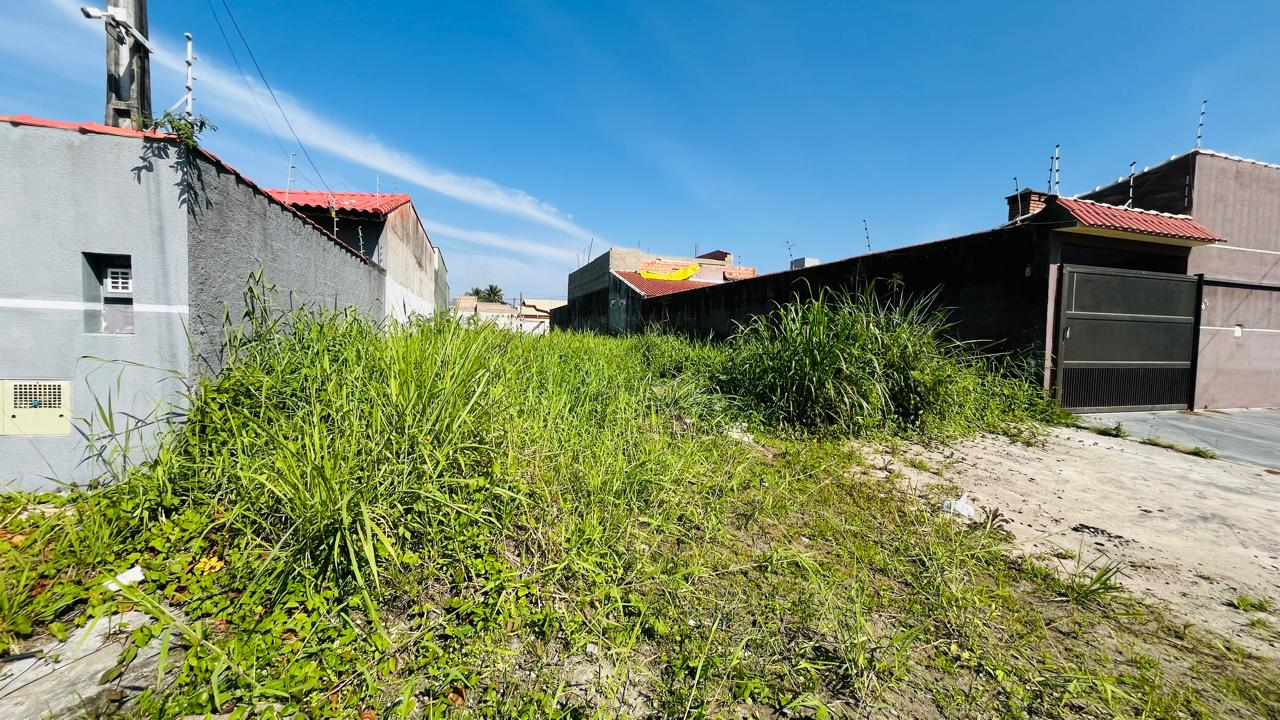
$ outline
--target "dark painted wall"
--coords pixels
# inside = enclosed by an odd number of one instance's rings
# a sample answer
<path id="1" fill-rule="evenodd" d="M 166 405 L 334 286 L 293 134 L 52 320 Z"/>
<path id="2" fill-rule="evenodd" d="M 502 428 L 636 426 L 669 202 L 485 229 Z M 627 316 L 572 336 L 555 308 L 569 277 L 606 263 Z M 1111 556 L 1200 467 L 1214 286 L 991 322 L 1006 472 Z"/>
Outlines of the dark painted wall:
<path id="1" fill-rule="evenodd" d="M 1195 155 L 1187 154 L 1135 175 L 1133 185 L 1134 207 L 1176 214 L 1192 214 L 1193 166 Z M 1123 207 L 1129 200 L 1129 180 L 1125 177 L 1118 179 L 1112 184 L 1091 192 L 1082 194 L 1081 198 Z"/>
<path id="2" fill-rule="evenodd" d="M 239 320 L 244 309 L 243 295 L 250 275 L 263 267 L 265 280 L 280 289 L 275 302 L 285 308 L 303 303 L 342 308 L 353 307 L 376 318 L 382 318 L 386 277 L 381 269 L 358 257 L 310 223 L 202 157 L 193 162 L 186 204 L 189 215 L 188 267 L 190 294 L 190 325 L 193 347 L 193 370 L 200 373 L 219 369 L 223 361 L 223 314 L 228 311 L 232 320 Z"/>
<path id="3" fill-rule="evenodd" d="M 1024 225 L 844 260 L 645 300 L 643 306 L 644 321 L 690 335 L 723 338 L 732 333 L 738 323 L 776 308 L 778 304 L 816 295 L 821 290 L 840 293 L 860 290 L 873 280 L 884 289 L 896 278 L 909 296 L 921 297 L 937 289 L 936 307 L 947 310 L 954 324 L 954 336 L 1008 350 L 1029 349 L 1044 351 L 1048 296 L 1048 229 Z"/>

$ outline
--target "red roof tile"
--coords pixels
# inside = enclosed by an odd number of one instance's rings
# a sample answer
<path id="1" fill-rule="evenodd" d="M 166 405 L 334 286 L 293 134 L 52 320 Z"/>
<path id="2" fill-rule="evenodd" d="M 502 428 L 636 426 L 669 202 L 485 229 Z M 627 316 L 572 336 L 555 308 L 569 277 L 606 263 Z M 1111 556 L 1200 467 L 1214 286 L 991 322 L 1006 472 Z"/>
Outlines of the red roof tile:
<path id="1" fill-rule="evenodd" d="M 1221 237 L 1206 228 L 1189 216 L 1168 214 L 1152 211 L 1108 205 L 1087 200 L 1058 197 L 1055 201 L 1084 226 L 1207 242 L 1222 241 Z"/>
<path id="2" fill-rule="evenodd" d="M 654 297 L 710 286 L 718 283 L 701 282 L 690 280 L 657 280 L 643 277 L 639 272 L 621 271 L 613 271 L 613 274 L 622 279 L 646 297 Z"/>
<path id="3" fill-rule="evenodd" d="M 267 192 L 280 202 L 286 202 L 296 208 L 314 210 L 329 210 L 331 200 L 334 207 L 340 211 L 367 213 L 385 215 L 411 201 L 410 195 L 404 194 L 340 192 L 329 193 L 325 191 L 301 190 L 268 189 Z"/>
<path id="4" fill-rule="evenodd" d="M 129 128 L 123 128 L 94 123 L 78 123 L 37 118 L 27 115 L 0 115 L 0 122 L 5 122 L 15 125 L 59 129 L 93 134 L 140 138 L 169 142 L 177 142 L 177 136 L 153 131 L 140 131 Z M 214 154 L 202 147 L 198 147 L 194 150 L 217 166 L 230 173 L 254 191 L 275 202 L 320 233 L 343 250 L 365 262 L 370 263 L 368 258 L 342 242 L 330 232 L 318 225 L 294 208 L 278 200 L 265 190 Z"/>

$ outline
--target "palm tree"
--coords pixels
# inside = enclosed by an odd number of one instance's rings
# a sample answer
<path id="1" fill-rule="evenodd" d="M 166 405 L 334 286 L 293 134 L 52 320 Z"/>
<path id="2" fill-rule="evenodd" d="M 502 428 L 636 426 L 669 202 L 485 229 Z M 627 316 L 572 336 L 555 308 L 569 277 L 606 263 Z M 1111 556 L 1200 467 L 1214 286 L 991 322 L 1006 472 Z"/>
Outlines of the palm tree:
<path id="1" fill-rule="evenodd" d="M 474 287 L 466 294 L 476 297 L 478 301 L 483 302 L 504 303 L 505 301 L 503 290 L 495 284 L 489 284 L 486 288 Z"/>

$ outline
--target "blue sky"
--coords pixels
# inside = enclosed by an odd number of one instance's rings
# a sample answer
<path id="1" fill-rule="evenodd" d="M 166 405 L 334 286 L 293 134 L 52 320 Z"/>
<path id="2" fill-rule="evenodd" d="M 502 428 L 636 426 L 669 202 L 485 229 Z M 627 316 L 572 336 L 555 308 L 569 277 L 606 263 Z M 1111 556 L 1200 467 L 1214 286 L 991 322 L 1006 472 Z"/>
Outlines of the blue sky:
<path id="1" fill-rule="evenodd" d="M 1200 100 L 1209 99 L 1205 147 L 1280 162 L 1280 56 L 1275 43 L 1280 3 L 1087 2 L 1053 3 L 617 2 L 542 3 L 534 1 L 472 3 L 227 0 L 261 65 L 323 177 L 333 190 L 372 191 L 380 174 L 382 189 L 411 193 L 434 241 L 444 250 L 454 291 L 495 281 L 511 296 L 564 296 L 567 274 L 588 252 L 619 244 L 672 255 L 722 248 L 767 272 L 785 267 L 789 252 L 829 260 L 865 252 L 861 220 L 867 217 L 877 251 L 998 225 L 1014 181 L 1043 187 L 1054 143 L 1062 144 L 1062 192 L 1081 191 L 1192 147 Z M 257 78 L 242 79 L 214 20 L 215 7 L 245 72 L 255 72 L 219 1 L 151 2 L 151 36 L 161 49 L 153 68 L 153 103 L 159 110 L 181 96 L 181 32 L 193 32 L 199 55 L 196 108 L 220 126 L 204 144 L 263 186 L 283 186 L 294 141 Z M 101 121 L 104 91 L 102 30 L 79 16 L 74 0 L 11 0 L 0 7 L 0 113 Z M 297 187 L 319 187 L 319 177 L 299 154 Z"/>

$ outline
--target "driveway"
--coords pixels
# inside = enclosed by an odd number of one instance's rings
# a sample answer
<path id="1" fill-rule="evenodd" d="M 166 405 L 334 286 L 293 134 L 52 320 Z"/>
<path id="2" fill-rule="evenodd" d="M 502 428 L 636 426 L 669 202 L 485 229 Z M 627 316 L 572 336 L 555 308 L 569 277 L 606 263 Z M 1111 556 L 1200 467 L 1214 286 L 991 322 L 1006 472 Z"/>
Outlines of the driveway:
<path id="1" fill-rule="evenodd" d="M 1092 414 L 1080 416 L 1089 424 L 1110 426 L 1119 422 L 1129 435 L 1137 439 L 1155 438 L 1191 447 L 1205 447 L 1213 450 L 1223 457 L 1280 470 L 1280 409 L 1240 409 L 1228 410 L 1133 412 Z"/>

